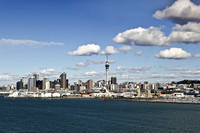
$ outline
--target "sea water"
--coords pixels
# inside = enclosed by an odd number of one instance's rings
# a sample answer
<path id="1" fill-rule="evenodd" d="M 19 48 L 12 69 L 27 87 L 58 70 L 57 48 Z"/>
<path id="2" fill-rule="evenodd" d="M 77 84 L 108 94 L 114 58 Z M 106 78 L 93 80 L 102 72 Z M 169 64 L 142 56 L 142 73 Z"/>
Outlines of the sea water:
<path id="1" fill-rule="evenodd" d="M 15 132 L 61 132 L 72 133 L 76 132 L 91 133 L 159 133 L 190 133 L 188 132 L 200 133 L 200 105 L 184 104 L 149 103 L 120 102 L 104 101 L 100 99 L 31 99 L 9 99 L 0 97 L 0 132 L 6 132 L 4 133 Z"/>

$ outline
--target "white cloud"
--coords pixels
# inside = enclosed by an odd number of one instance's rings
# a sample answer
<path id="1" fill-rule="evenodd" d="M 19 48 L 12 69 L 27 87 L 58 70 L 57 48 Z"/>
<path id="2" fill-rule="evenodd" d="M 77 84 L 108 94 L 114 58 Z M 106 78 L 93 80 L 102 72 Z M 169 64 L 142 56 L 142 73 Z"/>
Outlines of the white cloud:
<path id="1" fill-rule="evenodd" d="M 93 76 L 99 73 L 95 71 L 88 71 L 90 72 L 85 72 L 84 75 L 87 76 Z"/>
<path id="2" fill-rule="evenodd" d="M 105 50 L 100 53 L 103 55 L 109 55 L 119 53 L 119 51 L 112 46 L 107 46 Z"/>
<path id="3" fill-rule="evenodd" d="M 39 75 L 40 79 L 41 79 L 46 76 L 51 80 L 56 79 L 58 79 L 60 76 L 61 72 L 54 69 L 50 69 L 44 68 L 36 72 L 33 72 L 26 73 L 22 76 L 23 75 L 13 75 L 9 73 L 0 75 L 0 82 L 1 80 L 0 85 L 12 84 L 10 83 L 15 84 L 16 84 L 17 80 L 18 81 L 24 76 L 28 78 L 33 77 L 33 75 L 34 73 L 38 73 L 40 76 Z"/>
<path id="4" fill-rule="evenodd" d="M 93 62 L 92 60 L 93 64 L 105 64 L 105 60 L 93 60 Z"/>
<path id="5" fill-rule="evenodd" d="M 0 75 L 0 81 L 9 81 L 13 80 L 13 76 L 9 75 Z"/>
<path id="6" fill-rule="evenodd" d="M 196 75 L 200 74 L 200 70 L 197 70 L 193 71 L 189 71 L 183 72 L 183 74 L 192 75 Z"/>
<path id="7" fill-rule="evenodd" d="M 190 1 L 191 0 L 178 0 L 174 2 L 170 7 L 166 7 L 164 10 L 160 11 L 159 10 L 155 12 L 155 14 L 153 16 L 158 19 L 171 19 L 173 22 L 178 23 L 185 23 L 191 21 L 200 21 L 200 6 L 198 6 Z"/>
<path id="8" fill-rule="evenodd" d="M 172 30 L 180 31 L 184 31 L 191 32 L 189 31 L 194 32 L 200 32 L 200 23 L 192 22 L 188 22 L 188 23 L 184 25 L 176 24 L 176 26 L 172 28 L 174 29 Z"/>
<path id="9" fill-rule="evenodd" d="M 172 32 L 169 36 L 171 42 L 182 43 L 200 43 L 200 23 L 188 22 L 190 23 L 188 23 L 184 25 L 180 25 L 178 24 L 174 27 L 173 28 L 174 32 L 173 30 Z"/>
<path id="10" fill-rule="evenodd" d="M 35 73 L 39 73 L 41 79 L 46 76 L 47 77 L 50 79 L 58 79 L 60 76 L 61 72 L 54 69 L 44 68 L 46 69 L 41 69 L 41 70 L 37 72 L 30 73 L 26 76 L 31 76 Z"/>
<path id="11" fill-rule="evenodd" d="M 105 72 L 90 71 L 89 71 L 87 72 L 86 72 L 82 74 L 74 75 L 70 75 L 70 76 L 69 78 L 72 83 L 72 80 L 75 81 L 81 80 L 86 81 L 89 79 L 92 79 L 93 81 L 97 80 L 101 80 L 105 78 Z"/>
<path id="12" fill-rule="evenodd" d="M 126 70 L 126 67 L 122 66 L 118 66 L 116 70 L 117 71 L 122 71 Z"/>
<path id="13" fill-rule="evenodd" d="M 199 36 L 200 38 L 200 33 L 191 32 L 177 31 L 173 31 L 170 35 L 170 37 L 169 35 L 171 41 L 173 42 L 182 43 L 200 43 L 200 39 Z"/>
<path id="14" fill-rule="evenodd" d="M 71 70 L 79 70 L 84 67 L 87 67 L 89 64 L 90 60 L 87 60 L 87 62 L 78 62 L 75 67 L 74 65 L 73 67 L 71 66 L 66 67 L 66 69 Z"/>
<path id="15" fill-rule="evenodd" d="M 185 68 L 175 67 L 177 68 L 169 68 L 166 70 L 173 71 L 187 71 L 189 69 Z"/>
<path id="16" fill-rule="evenodd" d="M 18 82 L 20 77 L 19 75 L 15 75 L 8 73 L 2 73 L 4 74 L 0 75 L 0 85 L 7 85 L 12 84 L 16 84 L 17 80 Z"/>
<path id="17" fill-rule="evenodd" d="M 2 38 L 4 39 L 0 39 L 0 45 L 7 45 L 5 44 L 14 45 L 22 45 L 37 46 L 41 46 L 56 45 L 65 45 L 63 43 L 55 42 L 43 42 L 32 40 L 24 40 L 10 39 L 6 39 Z"/>
<path id="18" fill-rule="evenodd" d="M 99 76 L 104 74 L 104 72 L 100 72 L 92 71 L 87 71 L 89 72 L 86 72 L 85 71 L 84 76 L 91 76 L 89 77 L 93 76 L 91 77 Z"/>
<path id="19" fill-rule="evenodd" d="M 131 45 L 146 46 L 163 46 L 170 45 L 169 40 L 166 36 L 164 36 L 163 32 L 160 31 L 160 28 L 152 27 L 150 27 L 147 29 L 139 27 L 140 28 L 131 29 L 118 34 L 118 35 L 113 38 L 113 41 L 116 43 L 127 44 Z"/>
<path id="20" fill-rule="evenodd" d="M 106 62 L 105 58 L 104 60 L 92 60 L 91 62 L 94 64 L 105 64 Z M 113 60 L 108 60 L 110 64 L 111 63 L 115 63 L 115 61 Z"/>
<path id="21" fill-rule="evenodd" d="M 68 66 L 67 69 L 70 70 L 80 70 L 76 67 Z"/>
<path id="22" fill-rule="evenodd" d="M 148 66 L 144 66 L 146 67 L 135 67 L 128 69 L 128 72 L 133 73 L 137 73 L 150 70 L 152 68 Z"/>
<path id="23" fill-rule="evenodd" d="M 200 58 L 200 54 L 195 54 L 194 57 L 196 58 Z"/>
<path id="24" fill-rule="evenodd" d="M 89 44 L 85 45 L 79 46 L 77 50 L 72 52 L 68 52 L 69 55 L 78 56 L 89 56 L 95 54 L 99 54 L 100 50 L 100 46 L 95 44 Z"/>
<path id="25" fill-rule="evenodd" d="M 56 70 L 54 69 L 44 69 L 39 72 L 41 74 L 51 74 L 56 72 Z"/>
<path id="26" fill-rule="evenodd" d="M 164 50 L 159 52 L 161 53 L 159 53 L 154 56 L 158 58 L 169 59 L 185 59 L 191 57 L 191 54 L 187 52 L 180 48 L 171 48 L 169 49 Z"/>
<path id="27" fill-rule="evenodd" d="M 174 74 L 162 74 L 154 73 L 156 74 L 151 74 L 151 76 L 149 77 L 154 78 L 160 78 L 158 79 L 163 78 L 178 78 L 178 76 Z"/>
<path id="28" fill-rule="evenodd" d="M 200 74 L 194 74 L 196 75 L 192 74 L 185 74 L 184 73 L 183 78 L 192 79 L 196 78 L 199 79 L 200 78 Z"/>
<path id="29" fill-rule="evenodd" d="M 113 60 L 108 60 L 109 63 L 115 63 L 117 61 Z M 105 61 L 106 63 L 106 60 Z"/>
<path id="30" fill-rule="evenodd" d="M 183 74 L 183 78 L 189 78 L 191 79 L 198 78 L 199 80 L 200 76 L 200 70 L 195 70 L 193 71 L 188 71 L 181 73 Z"/>
<path id="31" fill-rule="evenodd" d="M 119 77 L 118 75 L 118 80 L 136 80 L 140 79 L 140 80 L 144 78 L 143 76 L 139 75 L 138 76 L 132 75 L 120 75 Z"/>
<path id="32" fill-rule="evenodd" d="M 10 75 L 10 73 L 8 72 L 5 72 L 1 74 L 5 75 Z"/>
<path id="33" fill-rule="evenodd" d="M 132 47 L 128 46 L 123 46 L 119 48 L 118 47 L 118 51 L 120 51 L 126 53 L 131 50 L 132 50 Z"/>
<path id="34" fill-rule="evenodd" d="M 123 46 L 117 49 L 116 49 L 112 46 L 107 46 L 105 50 L 100 53 L 103 55 L 108 55 L 115 54 L 121 52 L 126 53 L 131 50 L 132 50 L 132 47 L 128 46 Z"/>
<path id="35" fill-rule="evenodd" d="M 134 55 L 140 55 L 138 56 L 142 55 L 142 51 L 138 51 L 134 53 L 136 54 Z"/>
<path id="36" fill-rule="evenodd" d="M 87 67 L 89 64 L 88 63 L 80 62 L 75 65 L 78 67 Z"/>

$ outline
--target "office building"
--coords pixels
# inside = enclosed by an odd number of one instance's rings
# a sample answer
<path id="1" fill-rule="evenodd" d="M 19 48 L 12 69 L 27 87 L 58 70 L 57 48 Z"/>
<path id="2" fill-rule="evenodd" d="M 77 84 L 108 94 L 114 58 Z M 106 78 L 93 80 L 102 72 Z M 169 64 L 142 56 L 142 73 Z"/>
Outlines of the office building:
<path id="1" fill-rule="evenodd" d="M 47 90 L 50 89 L 50 85 L 49 78 L 48 77 L 44 77 L 43 80 L 43 90 Z"/>
<path id="2" fill-rule="evenodd" d="M 28 83 L 28 91 L 31 91 L 36 88 L 36 79 L 34 77 L 30 77 L 32 78 L 29 78 Z"/>
<path id="3" fill-rule="evenodd" d="M 23 86 L 26 86 L 24 85 L 28 84 L 28 80 L 27 77 L 22 77 Z"/>
<path id="4" fill-rule="evenodd" d="M 60 84 L 62 89 L 66 89 L 68 86 L 68 80 L 66 78 L 66 73 L 62 73 L 60 76 Z"/>
<path id="5" fill-rule="evenodd" d="M 36 87 L 41 90 L 42 88 L 43 90 L 43 81 L 41 80 L 37 80 L 36 83 Z"/>
<path id="6" fill-rule="evenodd" d="M 60 84 L 60 79 L 57 79 L 53 81 L 50 81 L 50 88 L 55 88 L 55 85 L 59 84 L 60 86 L 61 82 Z"/>
<path id="7" fill-rule="evenodd" d="M 34 73 L 34 75 L 33 75 L 37 82 L 38 79 L 39 81 L 39 73 Z"/>
<path id="8" fill-rule="evenodd" d="M 87 81 L 87 90 L 91 90 L 93 87 L 93 79 L 92 81 L 91 79 Z"/>
<path id="9" fill-rule="evenodd" d="M 22 80 L 18 81 L 16 84 L 16 88 L 17 90 L 22 89 L 23 89 L 23 84 Z"/>
<path id="10" fill-rule="evenodd" d="M 115 77 L 111 77 L 111 84 L 117 84 L 117 78 Z"/>

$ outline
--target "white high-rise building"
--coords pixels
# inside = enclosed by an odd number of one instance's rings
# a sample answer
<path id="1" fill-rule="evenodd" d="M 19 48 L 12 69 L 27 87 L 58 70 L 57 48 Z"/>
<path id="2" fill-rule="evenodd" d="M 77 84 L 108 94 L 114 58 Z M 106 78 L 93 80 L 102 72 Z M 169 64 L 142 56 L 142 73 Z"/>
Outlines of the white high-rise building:
<path id="1" fill-rule="evenodd" d="M 43 80 L 43 90 L 45 90 L 50 89 L 50 85 L 49 78 L 48 77 L 44 77 Z"/>
<path id="2" fill-rule="evenodd" d="M 36 86 L 36 79 L 34 77 L 30 77 L 32 78 L 29 78 L 28 83 L 28 91 L 33 91 L 34 88 L 35 90 Z"/>
<path id="3" fill-rule="evenodd" d="M 28 84 L 28 80 L 27 77 L 23 76 L 25 77 L 22 77 L 23 86 L 27 84 Z"/>

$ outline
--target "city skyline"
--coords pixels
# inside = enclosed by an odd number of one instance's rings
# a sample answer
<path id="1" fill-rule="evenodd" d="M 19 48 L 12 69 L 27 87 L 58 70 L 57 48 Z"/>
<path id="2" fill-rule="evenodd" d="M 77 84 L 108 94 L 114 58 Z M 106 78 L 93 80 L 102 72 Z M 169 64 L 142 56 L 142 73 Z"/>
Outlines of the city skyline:
<path id="1" fill-rule="evenodd" d="M 31 77 L 35 73 L 39 73 L 41 78 L 48 76 L 50 80 L 57 79 L 61 73 L 66 72 L 70 83 L 75 81 L 93 79 L 93 81 L 101 80 L 105 80 L 106 76 L 105 67 L 106 55 L 109 55 L 109 66 L 108 79 L 116 76 L 119 83 L 126 81 L 142 82 L 147 81 L 154 83 L 159 82 L 164 82 L 179 81 L 185 79 L 200 79 L 200 64 L 199 66 L 200 48 L 199 46 L 200 42 L 200 18 L 198 15 L 200 12 L 200 2 L 193 0 L 156 0 L 142 1 L 125 0 L 127 1 L 120 0 L 112 1 L 110 0 L 96 1 L 87 0 L 83 1 L 78 0 L 74 1 L 29 1 L 22 0 L 20 1 L 15 0 L 11 1 L 2 0 L 0 3 L 0 15 L 3 19 L 0 23 L 1 32 L 0 33 L 1 60 L 0 71 L 0 85 L 9 84 L 14 84 L 23 76 Z"/>

